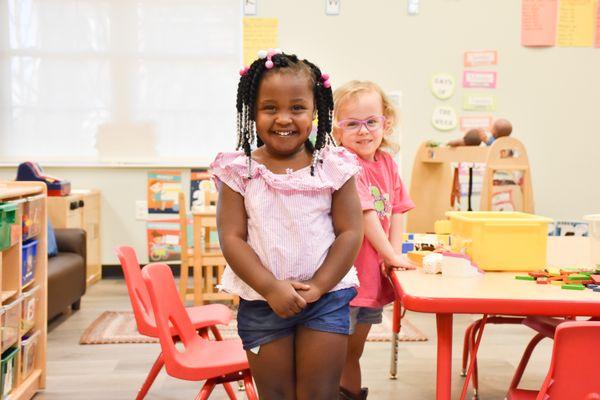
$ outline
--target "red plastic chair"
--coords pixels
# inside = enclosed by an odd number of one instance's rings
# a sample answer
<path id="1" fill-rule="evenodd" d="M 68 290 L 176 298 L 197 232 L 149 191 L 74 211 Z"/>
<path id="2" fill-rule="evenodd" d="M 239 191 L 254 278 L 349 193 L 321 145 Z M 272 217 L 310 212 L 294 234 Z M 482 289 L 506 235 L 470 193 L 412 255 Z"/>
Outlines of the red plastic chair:
<path id="1" fill-rule="evenodd" d="M 535 336 L 527 347 L 508 391 L 507 400 L 579 399 L 583 400 L 600 399 L 600 365 L 597 361 L 600 357 L 600 322 L 592 321 L 566 321 L 557 325 L 555 330 L 552 357 L 548 373 L 539 391 L 522 389 L 517 388 L 533 348 L 546 335 L 539 333 Z"/>
<path id="2" fill-rule="evenodd" d="M 259 400 L 254 387 L 248 362 L 240 340 L 213 341 L 198 335 L 182 303 L 169 266 L 163 263 L 152 263 L 143 268 L 142 275 L 148 289 L 158 327 L 159 338 L 165 362 L 165 367 L 168 374 L 179 379 L 195 381 L 207 380 L 195 400 L 203 400 L 207 399 L 217 384 L 223 384 L 230 399 L 236 399 L 235 394 L 228 383 L 243 379 L 248 400 Z M 177 348 L 173 333 L 177 335 L 183 345 L 183 349 Z"/>
<path id="3" fill-rule="evenodd" d="M 141 273 L 141 269 L 134 249 L 127 246 L 119 246 L 115 250 L 121 264 L 139 333 L 151 337 L 158 338 L 159 335 L 149 294 Z M 206 337 L 209 329 L 217 340 L 223 340 L 215 324 L 227 325 L 232 319 L 232 311 L 221 303 L 201 306 L 186 308 L 193 327 Z M 137 395 L 135 400 L 142 400 L 145 396 L 164 364 L 162 352 L 157 358 Z M 175 328 L 171 327 L 171 333 L 175 336 Z"/>

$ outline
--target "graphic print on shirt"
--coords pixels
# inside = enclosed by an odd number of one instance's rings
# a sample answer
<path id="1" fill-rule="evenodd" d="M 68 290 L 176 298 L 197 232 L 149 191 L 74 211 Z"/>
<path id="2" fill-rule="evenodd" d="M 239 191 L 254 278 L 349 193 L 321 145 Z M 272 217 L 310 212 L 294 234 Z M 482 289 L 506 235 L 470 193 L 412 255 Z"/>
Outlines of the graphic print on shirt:
<path id="1" fill-rule="evenodd" d="M 373 197 L 374 201 L 374 209 L 377 213 L 379 218 L 383 219 L 391 216 L 391 210 L 392 208 L 389 199 L 389 194 L 387 193 L 382 194 L 379 188 L 375 186 L 371 186 L 370 191 Z"/>

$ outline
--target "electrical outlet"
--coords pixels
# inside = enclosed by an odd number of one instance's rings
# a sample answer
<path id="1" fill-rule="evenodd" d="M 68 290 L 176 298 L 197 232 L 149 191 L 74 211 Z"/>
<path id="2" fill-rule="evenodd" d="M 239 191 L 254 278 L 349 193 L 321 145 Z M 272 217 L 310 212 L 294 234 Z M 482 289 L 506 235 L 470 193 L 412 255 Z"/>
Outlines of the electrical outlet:
<path id="1" fill-rule="evenodd" d="M 136 201 L 135 204 L 135 216 L 136 220 L 146 220 L 148 216 L 147 205 L 147 201 Z"/>

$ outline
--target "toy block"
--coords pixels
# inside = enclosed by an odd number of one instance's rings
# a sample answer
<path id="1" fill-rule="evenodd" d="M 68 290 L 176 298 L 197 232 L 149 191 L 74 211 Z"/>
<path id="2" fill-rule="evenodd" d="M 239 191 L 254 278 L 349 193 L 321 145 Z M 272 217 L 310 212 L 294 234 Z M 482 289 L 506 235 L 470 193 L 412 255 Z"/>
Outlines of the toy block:
<path id="1" fill-rule="evenodd" d="M 562 280 L 553 280 L 548 282 L 550 282 L 550 284 L 557 286 L 562 286 L 563 284 Z"/>
<path id="2" fill-rule="evenodd" d="M 535 279 L 534 277 L 527 275 L 519 275 L 515 276 L 515 279 L 520 280 L 534 281 Z"/>
<path id="3" fill-rule="evenodd" d="M 402 243 L 402 254 L 405 254 L 409 252 L 414 250 L 414 243 L 410 242 L 406 242 Z"/>
<path id="4" fill-rule="evenodd" d="M 594 274 L 590 275 L 591 279 L 595 282 L 593 283 L 600 284 L 600 275 Z"/>
<path id="5" fill-rule="evenodd" d="M 547 278 L 543 277 L 540 277 L 536 279 L 536 283 L 539 284 L 548 284 L 552 281 L 549 281 Z"/>
<path id="6" fill-rule="evenodd" d="M 546 272 L 552 276 L 560 276 L 561 274 L 560 269 L 558 268 L 546 268 Z"/>
<path id="7" fill-rule="evenodd" d="M 542 271 L 532 271 L 527 274 L 535 278 L 545 277 L 549 277 L 550 275 L 549 273 Z"/>
<path id="8" fill-rule="evenodd" d="M 407 253 L 407 255 L 408 259 L 414 263 L 420 266 L 422 266 L 423 258 L 427 255 L 433 253 L 430 251 L 411 251 Z"/>
<path id="9" fill-rule="evenodd" d="M 562 289 L 571 290 L 584 290 L 585 288 L 586 287 L 580 284 L 563 284 L 562 287 Z"/>
<path id="10" fill-rule="evenodd" d="M 589 276 L 584 274 L 576 273 L 577 274 L 572 274 L 568 276 L 568 280 L 586 280 L 590 277 Z"/>

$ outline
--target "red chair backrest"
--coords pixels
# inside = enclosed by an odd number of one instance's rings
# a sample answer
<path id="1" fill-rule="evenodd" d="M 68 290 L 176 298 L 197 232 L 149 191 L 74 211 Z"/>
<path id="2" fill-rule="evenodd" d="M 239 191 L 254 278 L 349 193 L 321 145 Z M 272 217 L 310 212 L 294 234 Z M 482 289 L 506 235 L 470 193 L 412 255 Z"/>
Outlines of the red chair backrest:
<path id="1" fill-rule="evenodd" d="M 152 263 L 145 266 L 142 270 L 143 279 L 148 289 L 158 327 L 158 334 L 167 372 L 173 376 L 178 376 L 179 357 L 187 350 L 178 350 L 175 345 L 176 337 L 180 340 L 186 349 L 205 340 L 196 333 L 188 314 L 179 296 L 172 272 L 169 266 L 163 263 Z M 175 333 L 172 337 L 173 329 Z"/>
<path id="2" fill-rule="evenodd" d="M 138 329 L 141 334 L 153 337 L 158 337 L 157 328 L 150 298 L 148 291 L 141 274 L 141 268 L 134 249 L 128 246 L 118 246 L 115 250 L 122 267 L 132 307 L 135 317 Z"/>
<path id="3" fill-rule="evenodd" d="M 548 399 L 552 400 L 569 399 L 587 400 L 600 399 L 600 322 L 586 321 L 563 322 L 558 326 L 555 334 L 553 352 L 550 367 L 537 399 Z"/>

